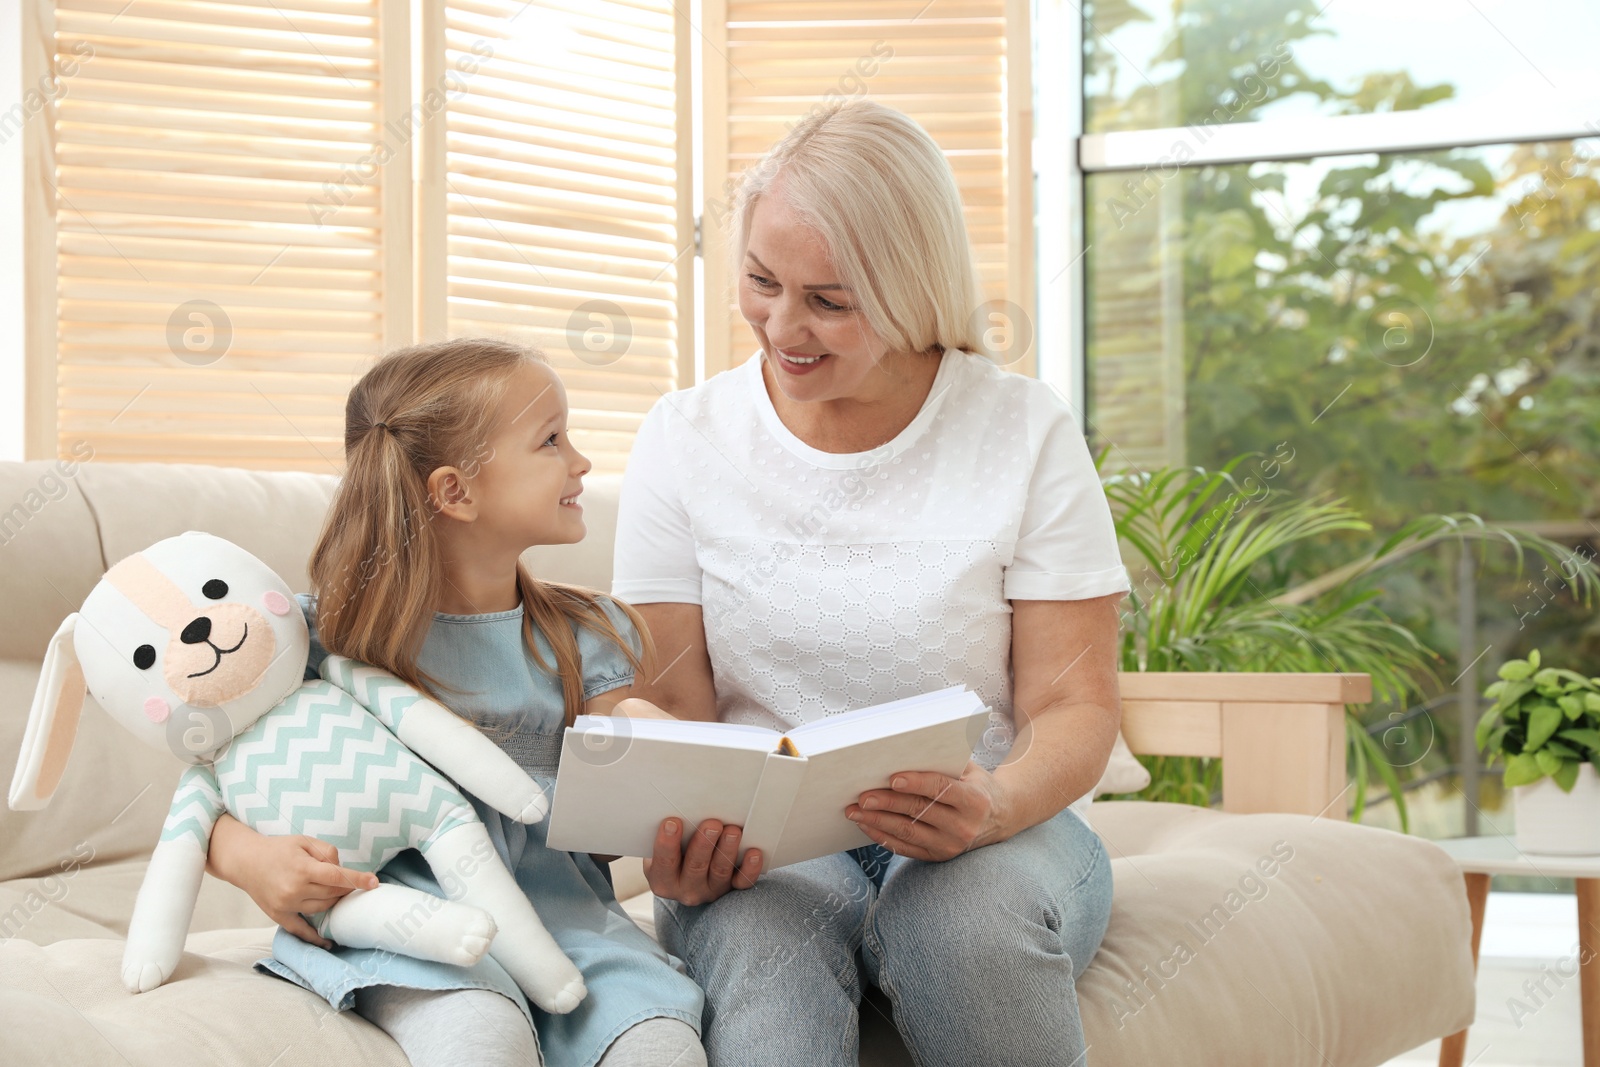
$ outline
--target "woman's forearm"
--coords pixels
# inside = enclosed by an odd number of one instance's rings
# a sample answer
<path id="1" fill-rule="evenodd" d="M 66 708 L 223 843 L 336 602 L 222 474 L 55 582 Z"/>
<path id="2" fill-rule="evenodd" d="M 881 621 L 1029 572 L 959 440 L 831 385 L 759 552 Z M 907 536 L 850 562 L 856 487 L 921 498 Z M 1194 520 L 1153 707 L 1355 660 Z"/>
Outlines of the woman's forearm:
<path id="1" fill-rule="evenodd" d="M 1016 740 L 1004 761 L 994 771 L 995 779 L 1003 785 L 1010 805 L 1009 826 L 1011 835 L 1050 819 L 1080 797 L 1092 790 L 1102 776 L 1120 724 L 1120 710 L 1086 702 L 1053 707 L 1032 715 L 1018 731 Z"/>
<path id="2" fill-rule="evenodd" d="M 1016 832 L 1045 821 L 1094 788 L 1103 773 L 1120 729 L 1121 708 L 1117 682 L 1121 592 L 1085 599 L 1060 601 L 1012 600 L 1013 709 L 1019 733 L 1010 753 L 993 775 L 1009 810 L 1000 823 Z"/>

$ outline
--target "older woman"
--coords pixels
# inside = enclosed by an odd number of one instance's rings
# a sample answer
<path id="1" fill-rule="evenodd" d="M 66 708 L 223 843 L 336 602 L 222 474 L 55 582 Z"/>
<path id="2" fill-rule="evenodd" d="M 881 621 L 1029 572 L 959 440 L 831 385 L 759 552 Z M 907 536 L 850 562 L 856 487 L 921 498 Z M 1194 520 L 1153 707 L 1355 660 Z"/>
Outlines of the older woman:
<path id="1" fill-rule="evenodd" d="M 905 115 L 859 100 L 810 115 L 744 177 L 735 209 L 739 305 L 760 347 L 743 365 L 662 398 L 643 421 L 621 492 L 613 593 L 640 606 L 666 668 L 630 691 L 681 718 L 757 723 L 777 728 L 952 684 L 967 684 L 994 710 L 993 723 L 958 779 L 909 768 L 849 809 L 873 845 L 764 873 L 753 848 L 736 871 L 740 827 L 664 821 L 648 871 L 661 941 L 705 988 L 704 1041 L 714 1065 L 855 1065 L 862 976 L 888 994 L 905 1043 L 918 1064 L 1065 1065 L 1085 1052 L 1074 986 L 1098 948 L 1110 915 L 1112 880 L 1106 849 L 1082 816 L 1118 734 L 1116 603 L 1128 588 L 1105 498 L 1070 409 L 1046 383 L 1004 371 L 981 353 L 973 315 L 981 302 L 954 177 L 932 139 Z"/>

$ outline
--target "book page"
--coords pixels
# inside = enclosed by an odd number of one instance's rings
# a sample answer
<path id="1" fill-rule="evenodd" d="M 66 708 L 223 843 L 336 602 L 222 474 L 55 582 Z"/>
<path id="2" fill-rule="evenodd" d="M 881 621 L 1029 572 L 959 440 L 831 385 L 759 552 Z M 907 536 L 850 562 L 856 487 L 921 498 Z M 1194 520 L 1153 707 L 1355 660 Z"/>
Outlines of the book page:
<path id="1" fill-rule="evenodd" d="M 868 716 L 859 716 L 853 713 L 835 716 L 809 723 L 786 734 L 802 755 L 811 756 L 914 730 L 920 727 L 967 716 L 979 711 L 985 713 L 975 726 L 972 735 L 973 747 L 978 744 L 988 723 L 986 708 L 975 694 L 959 688 L 954 691 L 935 695 L 929 699 L 883 706 Z"/>
<path id="2" fill-rule="evenodd" d="M 714 818 L 730 824 L 743 825 L 767 759 L 782 736 L 775 731 L 746 725 L 631 719 L 622 728 L 613 716 L 580 716 L 565 733 L 547 833 L 548 846 L 567 851 L 650 857 L 661 820 L 678 816 L 687 834 L 704 820 Z"/>
<path id="3" fill-rule="evenodd" d="M 974 693 L 966 697 L 941 713 L 943 717 L 929 722 L 927 709 L 884 717 L 880 724 L 897 728 L 880 736 L 847 742 L 854 726 L 829 736 L 808 738 L 809 752 L 803 747 L 804 771 L 776 851 L 769 854 L 768 869 L 873 843 L 844 813 L 867 789 L 888 788 L 893 774 L 900 771 L 930 771 L 958 777 L 970 761 L 972 750 L 988 724 L 988 710 Z"/>
<path id="4" fill-rule="evenodd" d="M 817 719 L 792 728 L 784 733 L 800 751 L 805 752 L 808 745 L 814 749 L 818 746 L 811 739 L 834 736 L 838 734 L 863 739 L 904 728 L 904 723 L 916 721 L 916 714 L 927 713 L 927 722 L 943 717 L 955 709 L 964 708 L 969 704 L 960 694 L 966 694 L 976 700 L 976 695 L 960 685 L 952 685 L 944 689 L 915 695 Z M 838 741 L 829 741 L 829 747 L 836 745 Z"/>

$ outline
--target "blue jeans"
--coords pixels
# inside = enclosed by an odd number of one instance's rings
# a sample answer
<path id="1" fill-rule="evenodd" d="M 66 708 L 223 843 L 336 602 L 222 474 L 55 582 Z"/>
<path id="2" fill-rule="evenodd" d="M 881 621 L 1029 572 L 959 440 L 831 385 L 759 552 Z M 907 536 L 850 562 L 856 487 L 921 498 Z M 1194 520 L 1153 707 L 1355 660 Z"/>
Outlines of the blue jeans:
<path id="1" fill-rule="evenodd" d="M 755 886 L 694 907 L 658 898 L 655 905 L 658 939 L 667 951 L 684 960 L 706 995 L 701 1032 L 711 1067 L 806 1064 L 810 1067 L 857 1067 L 862 975 L 888 995 L 902 1039 L 918 1067 L 1004 1064 L 1008 1067 L 1066 1067 L 1081 1063 L 1085 1048 L 1074 985 L 1097 951 L 1109 921 L 1113 888 L 1109 858 L 1099 836 L 1069 809 L 1010 838 L 938 863 L 906 859 L 875 844 L 763 873 Z"/>

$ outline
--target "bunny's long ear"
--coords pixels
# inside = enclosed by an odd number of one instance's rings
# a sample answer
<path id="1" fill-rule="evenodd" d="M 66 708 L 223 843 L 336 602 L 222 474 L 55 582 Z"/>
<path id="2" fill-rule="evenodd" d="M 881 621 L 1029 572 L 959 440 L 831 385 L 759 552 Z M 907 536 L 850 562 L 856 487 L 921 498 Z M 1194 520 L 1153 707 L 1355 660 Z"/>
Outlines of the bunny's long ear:
<path id="1" fill-rule="evenodd" d="M 43 808 L 49 803 L 61 779 L 74 742 L 87 687 L 74 647 L 74 634 L 79 615 L 75 611 L 65 619 L 50 641 L 26 726 L 19 758 L 8 796 L 9 807 L 14 810 L 34 810 Z"/>

